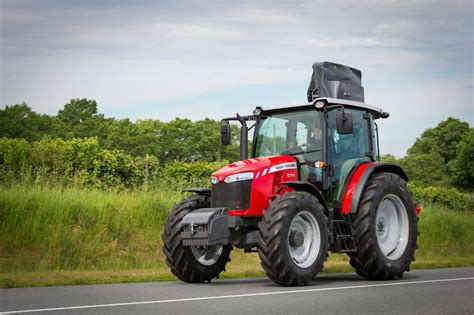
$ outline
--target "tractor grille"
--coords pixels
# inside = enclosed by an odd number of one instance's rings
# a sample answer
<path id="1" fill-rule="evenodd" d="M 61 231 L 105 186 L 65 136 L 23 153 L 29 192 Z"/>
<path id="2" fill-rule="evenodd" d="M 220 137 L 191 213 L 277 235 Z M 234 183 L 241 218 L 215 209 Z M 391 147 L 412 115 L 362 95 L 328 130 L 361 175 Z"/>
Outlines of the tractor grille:
<path id="1" fill-rule="evenodd" d="M 223 207 L 228 208 L 233 210 L 248 209 L 250 205 L 250 196 L 251 192 L 252 180 L 246 180 L 230 183 L 220 182 L 212 186 L 211 203 L 211 207 Z"/>

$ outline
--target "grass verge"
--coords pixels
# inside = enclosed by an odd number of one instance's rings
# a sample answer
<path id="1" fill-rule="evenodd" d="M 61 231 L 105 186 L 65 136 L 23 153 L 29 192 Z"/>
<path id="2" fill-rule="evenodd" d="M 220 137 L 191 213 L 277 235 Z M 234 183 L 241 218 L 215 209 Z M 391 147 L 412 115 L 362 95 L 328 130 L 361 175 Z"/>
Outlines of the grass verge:
<path id="1" fill-rule="evenodd" d="M 25 272 L 21 271 L 6 273 L 0 273 L 0 288 L 36 287 L 41 286 L 72 285 L 107 284 L 118 283 L 149 282 L 168 281 L 177 280 L 169 271 L 165 266 L 160 268 L 146 269 L 120 270 L 80 271 L 81 270 L 67 271 L 47 271 Z M 222 279 L 264 277 L 265 273 L 260 267 L 260 263 L 257 255 L 240 253 L 237 256 L 242 256 L 239 262 L 233 254 L 233 260 L 229 265 L 228 271 L 220 275 Z M 474 257 L 452 257 L 448 258 L 440 256 L 419 260 L 412 265 L 412 269 L 439 268 L 444 268 L 470 266 L 474 266 Z M 336 254 L 331 256 L 325 266 L 323 274 L 354 272 L 347 259 L 341 255 Z"/>

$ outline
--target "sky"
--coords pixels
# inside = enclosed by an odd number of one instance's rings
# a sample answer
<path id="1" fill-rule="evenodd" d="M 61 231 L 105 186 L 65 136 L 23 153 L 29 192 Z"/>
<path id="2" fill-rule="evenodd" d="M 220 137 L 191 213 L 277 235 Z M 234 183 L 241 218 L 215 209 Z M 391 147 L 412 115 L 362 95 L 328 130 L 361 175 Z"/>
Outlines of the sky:
<path id="1" fill-rule="evenodd" d="M 256 106 L 276 107 L 305 103 L 313 62 L 330 61 L 345 64 L 361 70 L 366 103 L 380 107 L 390 113 L 390 118 L 379 121 L 381 153 L 401 157 L 426 128 L 431 128 L 450 116 L 474 124 L 474 45 L 473 38 L 474 0 L 439 0 L 277 1 L 102 1 L 0 0 L 0 108 L 25 101 L 38 113 L 56 114 L 71 98 L 88 98 L 98 101 L 99 111 L 108 117 L 170 121 L 176 117 L 195 120 L 207 117 L 218 119 L 239 113 L 250 114 Z"/>

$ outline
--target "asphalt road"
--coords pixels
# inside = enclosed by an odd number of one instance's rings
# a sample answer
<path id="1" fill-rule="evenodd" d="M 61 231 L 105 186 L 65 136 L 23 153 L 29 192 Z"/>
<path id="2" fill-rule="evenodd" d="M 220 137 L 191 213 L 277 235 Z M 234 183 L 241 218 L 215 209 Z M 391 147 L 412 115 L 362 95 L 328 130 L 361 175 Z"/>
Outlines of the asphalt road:
<path id="1" fill-rule="evenodd" d="M 125 284 L 4 289 L 0 289 L 0 312 L 10 313 L 93 314 L 219 314 L 227 313 L 248 314 L 297 314 L 336 313 L 392 313 L 411 314 L 415 313 L 446 314 L 461 313 L 474 314 L 474 267 L 443 269 L 417 270 L 407 273 L 402 281 L 366 281 L 354 274 L 319 275 L 318 280 L 309 286 L 293 288 L 275 286 L 269 279 L 255 279 L 217 280 L 209 284 L 187 284 L 179 282 L 168 282 Z"/>

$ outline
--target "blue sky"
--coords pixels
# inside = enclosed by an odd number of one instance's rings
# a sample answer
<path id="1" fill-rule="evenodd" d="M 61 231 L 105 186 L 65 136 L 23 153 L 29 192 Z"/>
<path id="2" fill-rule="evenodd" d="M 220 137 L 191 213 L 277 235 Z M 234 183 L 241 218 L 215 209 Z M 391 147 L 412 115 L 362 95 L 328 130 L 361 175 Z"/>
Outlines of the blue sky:
<path id="1" fill-rule="evenodd" d="M 238 113 L 250 113 L 256 105 L 282 106 L 304 102 L 312 65 L 316 61 L 331 61 L 346 64 L 362 70 L 366 102 L 383 108 L 391 114 L 390 118 L 380 122 L 381 152 L 402 156 L 423 130 L 452 115 L 474 125 L 473 32 L 473 1 L 389 0 L 327 1 L 47 1 L 0 0 L 1 37 L 0 46 L 0 106 L 26 101 L 37 112 L 54 114 L 72 98 L 90 98 L 98 101 L 100 111 L 110 117 L 140 119 L 154 118 L 166 121 L 178 117 L 187 117 L 194 120 L 206 117 L 217 119 Z"/>

